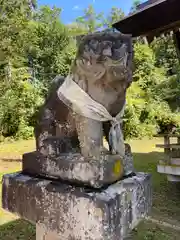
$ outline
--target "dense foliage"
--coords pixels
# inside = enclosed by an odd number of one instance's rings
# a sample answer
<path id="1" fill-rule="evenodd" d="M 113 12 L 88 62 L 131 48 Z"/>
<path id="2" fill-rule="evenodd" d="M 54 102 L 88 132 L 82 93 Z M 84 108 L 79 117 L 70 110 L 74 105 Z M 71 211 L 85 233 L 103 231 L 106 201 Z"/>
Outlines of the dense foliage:
<path id="1" fill-rule="evenodd" d="M 112 24 L 124 16 L 123 10 L 114 7 L 109 11 L 109 15 L 105 17 L 104 13 L 97 14 L 91 5 L 84 11 L 84 15 L 79 17 L 73 24 L 65 25 L 61 20 L 61 9 L 44 6 L 38 9 L 35 1 L 26 0 L 20 1 L 13 0 L 9 1 L 1 0 L 0 19 L 0 128 L 0 138 L 1 142 L 5 138 L 28 138 L 33 136 L 33 129 L 36 113 L 44 98 L 53 78 L 58 74 L 65 76 L 68 72 L 76 51 L 76 47 L 75 36 L 89 32 L 92 32 L 105 27 L 110 28 Z M 134 46 L 134 81 L 131 87 L 128 91 L 124 128 L 126 137 L 141 137 L 147 135 L 151 136 L 158 131 L 164 132 L 168 126 L 175 126 L 179 127 L 180 123 L 179 115 L 180 97 L 180 71 L 179 64 L 173 42 L 172 36 L 165 37 L 156 39 L 150 46 L 143 44 L 137 40 Z M 130 11 L 134 11 L 138 2 L 136 0 Z"/>

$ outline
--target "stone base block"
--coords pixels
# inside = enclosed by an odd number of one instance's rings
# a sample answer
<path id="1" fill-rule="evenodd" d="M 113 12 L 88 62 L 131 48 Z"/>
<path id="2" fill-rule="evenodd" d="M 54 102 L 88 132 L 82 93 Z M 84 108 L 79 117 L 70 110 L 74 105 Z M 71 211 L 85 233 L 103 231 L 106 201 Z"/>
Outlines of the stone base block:
<path id="1" fill-rule="evenodd" d="M 36 240 L 62 240 L 61 236 L 55 232 L 49 231 L 45 228 L 44 227 L 44 226 L 37 224 L 36 225 Z M 132 239 L 132 234 L 130 234 L 126 237 L 122 239 L 125 240 L 132 240 L 133 238 Z M 121 238 L 118 239 L 121 240 Z M 82 239 L 85 240 L 87 239 Z"/>
<path id="2" fill-rule="evenodd" d="M 49 231 L 43 226 L 38 224 L 36 224 L 36 240 L 62 240 L 59 235 L 55 232 Z"/>
<path id="3" fill-rule="evenodd" d="M 151 177 L 149 174 L 139 173 L 134 177 L 128 178 L 113 184 L 106 188 L 101 189 L 83 188 L 70 185 L 57 181 L 53 181 L 45 179 L 33 177 L 18 172 L 13 174 L 8 174 L 3 176 L 3 189 L 2 193 L 3 201 L 3 208 L 11 212 L 17 214 L 23 218 L 37 224 L 41 229 L 44 228 L 48 234 L 52 233 L 54 237 L 50 240 L 57 240 L 57 236 L 61 239 L 68 240 L 72 239 L 77 240 L 82 240 L 86 239 L 93 240 L 117 240 L 124 239 L 133 228 L 136 227 L 140 220 L 149 214 L 152 202 L 151 183 Z"/>
<path id="4" fill-rule="evenodd" d="M 95 188 L 99 188 L 107 184 L 111 184 L 111 183 L 115 182 L 123 177 L 123 165 L 119 155 L 102 155 L 100 160 L 88 159 L 84 159 L 81 154 L 67 154 L 59 155 L 59 157 L 45 156 L 38 152 L 33 152 L 31 153 L 27 153 L 23 155 L 23 172 L 27 174 L 35 174 L 43 176 L 57 179 L 61 179 L 69 182 L 81 184 L 90 186 Z"/>

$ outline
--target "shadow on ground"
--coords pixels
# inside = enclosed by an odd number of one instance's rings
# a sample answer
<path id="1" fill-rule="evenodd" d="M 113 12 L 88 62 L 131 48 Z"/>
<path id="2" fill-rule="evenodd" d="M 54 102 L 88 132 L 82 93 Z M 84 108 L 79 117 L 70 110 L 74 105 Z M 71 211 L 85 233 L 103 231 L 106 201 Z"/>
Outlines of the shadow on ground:
<path id="1" fill-rule="evenodd" d="M 35 226 L 26 221 L 22 220 L 16 220 L 11 222 L 5 223 L 7 224 L 0 225 L 0 239 L 3 240 L 36 240 L 35 227 Z"/>
<path id="2" fill-rule="evenodd" d="M 13 158 L 15 159 L 11 158 L 4 158 L 0 157 L 0 160 L 3 162 L 22 162 L 22 159 L 17 159 Z"/>

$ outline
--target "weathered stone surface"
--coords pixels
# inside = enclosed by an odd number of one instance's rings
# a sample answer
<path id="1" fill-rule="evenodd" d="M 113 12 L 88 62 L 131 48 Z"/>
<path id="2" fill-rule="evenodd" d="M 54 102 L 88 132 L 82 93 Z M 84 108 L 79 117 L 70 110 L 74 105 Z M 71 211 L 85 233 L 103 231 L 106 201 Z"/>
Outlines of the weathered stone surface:
<path id="1" fill-rule="evenodd" d="M 37 230 L 37 240 L 120 240 L 126 238 L 129 233 L 149 211 L 151 207 L 151 178 L 149 174 L 139 173 L 133 176 L 133 159 L 130 146 L 124 143 L 121 123 L 126 96 L 126 91 L 132 81 L 132 40 L 131 36 L 115 32 L 104 31 L 91 34 L 82 37 L 78 47 L 77 55 L 70 71 L 70 81 L 79 93 L 88 93 L 81 98 L 79 94 L 74 94 L 74 87 L 71 94 L 62 95 L 70 85 L 65 89 L 61 85 L 68 82 L 59 76 L 54 80 L 48 96 L 37 117 L 38 121 L 35 128 L 36 146 L 36 152 L 24 154 L 23 159 L 23 172 L 5 175 L 3 179 L 3 208 L 24 218 L 36 224 Z M 93 118 L 92 110 L 99 115 L 108 115 L 104 118 Z M 83 108 L 90 111 L 89 116 L 78 110 Z M 106 149 L 103 144 L 104 135 L 110 148 Z M 68 96 L 78 96 L 78 99 L 70 99 Z M 80 98 L 80 105 L 74 107 Z M 94 100 L 87 104 L 89 97 Z"/>
<path id="2" fill-rule="evenodd" d="M 34 174 L 56 178 L 59 178 L 63 180 L 66 180 L 72 183 L 81 183 L 81 185 L 88 185 L 92 187 L 97 188 L 101 187 L 104 185 L 112 183 L 122 178 L 123 174 L 123 166 L 119 155 L 101 155 L 101 159 L 97 160 L 89 158 L 85 159 L 81 154 L 72 154 L 60 155 L 56 158 L 49 156 L 45 156 L 38 152 L 33 152 L 31 153 L 27 153 L 23 155 L 23 172 L 28 174 Z"/>
<path id="3" fill-rule="evenodd" d="M 59 178 L 63 180 L 66 180 L 72 183 L 80 183 L 84 185 L 88 185 L 95 188 L 99 188 L 104 185 L 109 184 L 121 179 L 123 176 L 123 167 L 126 166 L 125 170 L 130 174 L 134 172 L 133 162 L 133 158 L 131 150 L 129 144 L 125 144 L 125 158 L 121 159 L 119 155 L 107 155 L 109 154 L 101 155 L 101 159 L 85 158 L 79 153 L 60 154 L 60 151 L 58 157 L 54 155 L 50 154 L 46 156 L 37 151 L 29 153 L 25 153 L 23 156 L 23 172 L 26 173 L 34 174 L 56 178 Z M 49 152 L 52 153 L 53 149 L 58 149 L 56 144 L 57 140 L 55 138 L 55 147 L 53 148 L 52 145 L 49 148 Z M 123 163 L 126 162 L 126 164 Z"/>
<path id="4" fill-rule="evenodd" d="M 54 231 L 48 231 L 45 227 L 45 226 L 40 224 L 36 224 L 36 240 L 62 240 L 61 236 Z M 123 238 L 123 240 L 131 240 L 133 239 L 132 234 L 128 234 L 128 236 Z M 122 238 L 117 239 L 120 240 L 122 240 Z"/>
<path id="5" fill-rule="evenodd" d="M 114 117 L 121 111 L 124 105 L 126 97 L 126 91 L 132 81 L 132 39 L 130 35 L 126 35 L 116 32 L 107 32 L 103 31 L 87 35 L 82 37 L 78 45 L 78 51 L 70 72 L 72 76 L 72 80 L 94 100 L 104 106 L 110 114 Z M 103 136 L 105 135 L 109 143 L 109 131 L 111 126 L 110 121 L 103 123 L 77 114 L 69 107 L 64 104 L 59 98 L 57 94 L 57 91 L 62 84 L 64 80 L 62 77 L 57 77 L 54 81 L 44 104 L 41 108 L 39 112 L 37 125 L 35 127 L 35 132 L 37 151 L 41 152 L 45 156 L 49 155 L 56 156 L 60 153 L 81 153 L 82 156 L 86 158 L 96 157 L 94 158 L 101 160 L 101 155 L 104 155 L 103 148 Z M 51 139 L 54 137 L 60 139 L 52 144 Z M 108 155 L 112 153 L 110 148 Z M 122 155 L 118 152 L 116 153 Z"/>
<path id="6" fill-rule="evenodd" d="M 55 232 L 49 231 L 42 225 L 40 224 L 36 224 L 36 240 L 62 240 L 59 235 Z"/>
<path id="7" fill-rule="evenodd" d="M 144 216 L 148 214 L 151 207 L 151 178 L 149 174 L 138 173 L 134 177 L 125 179 L 114 184 L 106 188 L 94 191 L 95 189 L 75 187 L 61 182 L 42 179 L 28 176 L 21 173 L 12 174 L 4 175 L 3 180 L 3 189 L 2 193 L 3 197 L 3 208 L 13 213 L 16 213 L 22 217 L 46 229 L 49 233 L 56 234 L 61 238 L 58 239 L 70 240 L 68 239 L 81 240 L 87 239 L 92 240 L 119 240 L 124 238 L 139 222 Z"/>
<path id="8" fill-rule="evenodd" d="M 126 174 L 123 174 L 127 176 L 135 171 L 134 168 L 133 155 L 131 150 L 131 146 L 129 144 L 125 143 L 125 155 L 123 159 L 123 163 L 124 171 Z"/>
<path id="9" fill-rule="evenodd" d="M 44 225 L 40 224 L 36 224 L 36 240 L 62 240 L 62 239 L 57 232 L 53 231 L 49 231 Z"/>

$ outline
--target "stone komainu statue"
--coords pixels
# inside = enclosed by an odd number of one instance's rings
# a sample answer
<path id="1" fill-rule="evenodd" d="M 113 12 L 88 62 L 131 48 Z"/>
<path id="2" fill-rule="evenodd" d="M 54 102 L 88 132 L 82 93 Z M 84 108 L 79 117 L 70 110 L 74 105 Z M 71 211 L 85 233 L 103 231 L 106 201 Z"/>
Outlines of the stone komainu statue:
<path id="1" fill-rule="evenodd" d="M 22 217 L 36 224 L 36 239 L 67 239 L 82 240 L 86 239 L 97 240 L 113 240 L 126 239 L 131 230 L 136 227 L 140 220 L 149 214 L 152 203 L 151 192 L 151 180 L 149 174 L 139 173 L 133 173 L 131 165 L 124 164 L 123 159 L 127 160 L 133 158 L 128 144 L 125 148 L 120 125 L 126 96 L 126 90 L 131 82 L 131 60 L 132 56 L 131 45 L 131 38 L 118 33 L 105 33 L 101 32 L 83 37 L 79 45 L 78 52 L 70 73 L 65 79 L 58 77 L 54 80 L 50 93 L 39 113 L 39 121 L 35 129 L 37 147 L 37 151 L 24 154 L 22 161 L 22 173 L 7 174 L 3 178 L 3 208 L 13 213 L 17 213 Z M 110 147 L 110 151 L 103 149 L 103 132 L 107 137 Z"/>
<path id="2" fill-rule="evenodd" d="M 70 72 L 74 82 L 94 100 L 104 106 L 113 117 L 117 115 L 122 109 L 125 103 L 127 89 L 130 85 L 132 81 L 132 41 L 131 36 L 115 32 L 99 32 L 80 37 L 78 41 L 78 47 L 77 54 Z M 37 150 L 43 154 L 52 154 L 57 155 L 60 153 L 81 153 L 83 157 L 95 157 L 98 159 L 99 156 L 108 151 L 103 148 L 103 136 L 105 135 L 109 143 L 109 131 L 111 125 L 109 121 L 103 123 L 83 116 L 76 113 L 59 99 L 57 92 L 59 88 L 64 81 L 63 77 L 56 77 L 52 84 L 49 95 L 39 113 L 38 122 L 35 131 Z"/>

